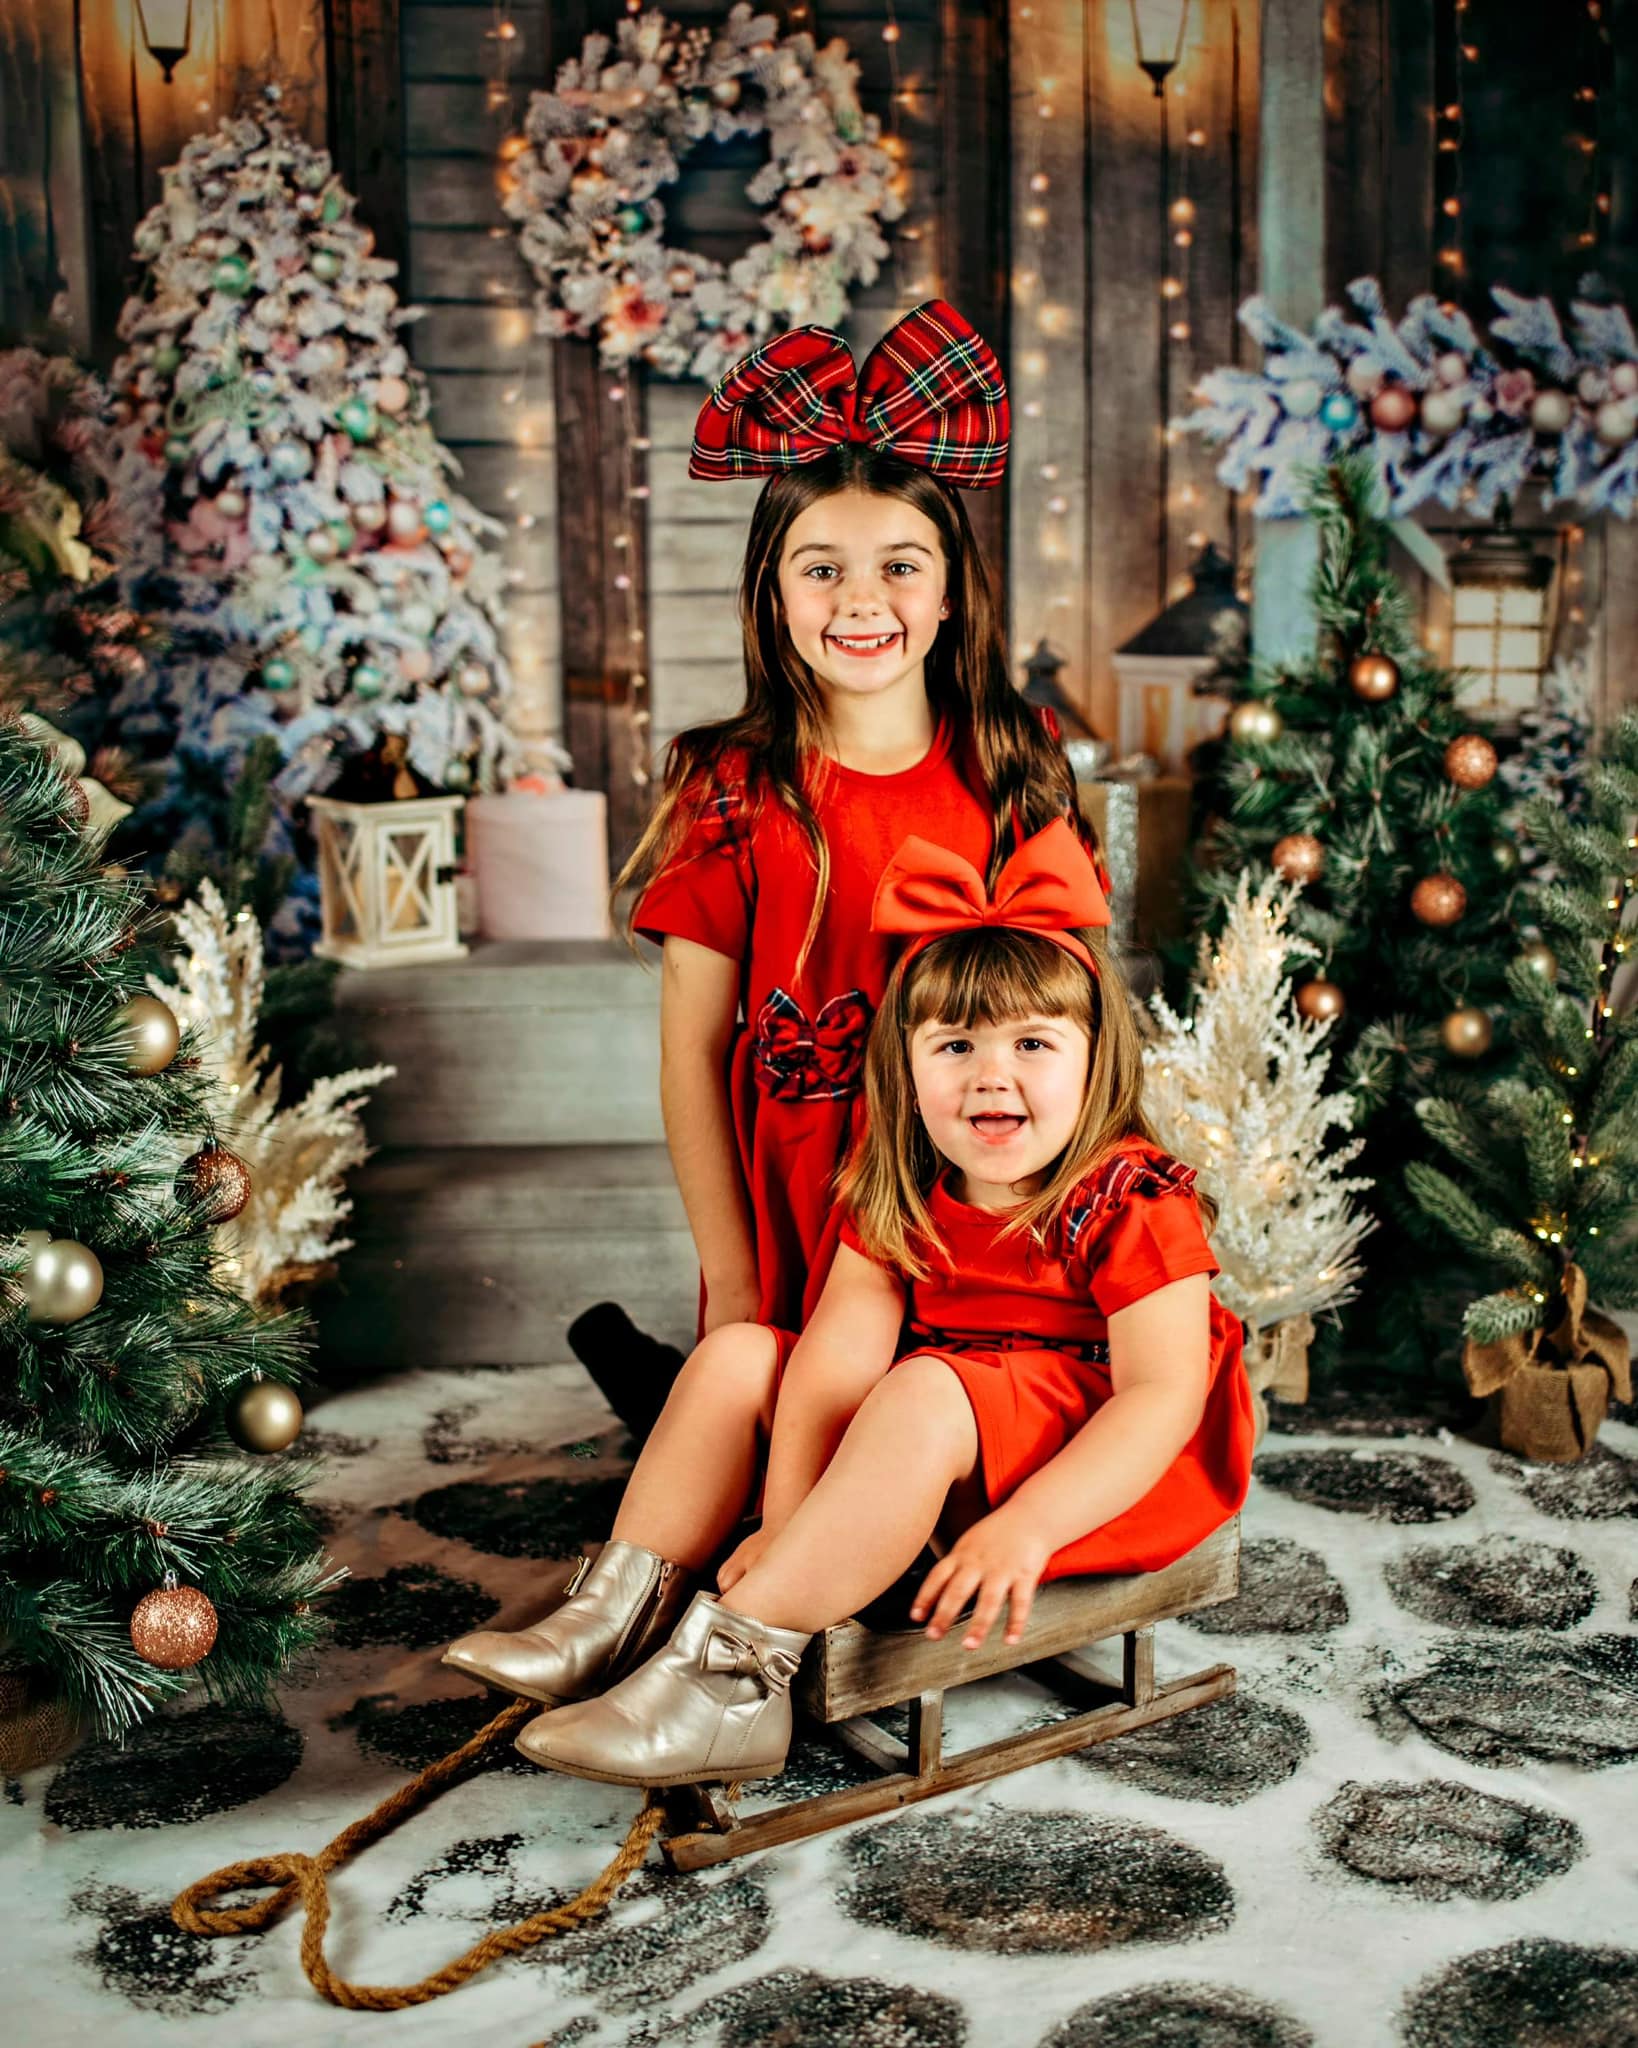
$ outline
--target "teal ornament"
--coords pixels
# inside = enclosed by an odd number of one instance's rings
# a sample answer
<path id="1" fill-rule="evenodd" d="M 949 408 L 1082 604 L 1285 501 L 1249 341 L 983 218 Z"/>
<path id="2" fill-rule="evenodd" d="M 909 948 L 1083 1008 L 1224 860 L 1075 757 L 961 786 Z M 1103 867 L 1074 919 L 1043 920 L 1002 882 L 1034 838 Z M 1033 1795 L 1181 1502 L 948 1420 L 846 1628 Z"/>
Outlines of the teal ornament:
<path id="1" fill-rule="evenodd" d="M 219 260 L 214 267 L 212 275 L 215 288 L 232 296 L 242 296 L 249 288 L 252 277 L 252 265 L 244 258 L 237 255 L 229 255 Z"/>
<path id="2" fill-rule="evenodd" d="M 1338 435 L 1349 433 L 1357 425 L 1360 416 L 1358 404 L 1345 392 L 1335 391 L 1327 395 L 1320 408 L 1320 419 L 1327 428 Z"/>
<path id="3" fill-rule="evenodd" d="M 153 367 L 157 374 L 166 377 L 173 376 L 180 367 L 182 359 L 181 350 L 173 344 L 163 344 L 156 348 L 153 358 Z"/>
<path id="4" fill-rule="evenodd" d="M 312 453 L 306 442 L 299 440 L 287 440 L 274 445 L 270 460 L 275 476 L 284 481 L 293 482 L 306 477 L 312 469 Z"/>
<path id="5" fill-rule="evenodd" d="M 296 680 L 296 673 L 293 663 L 281 656 L 276 656 L 263 663 L 261 672 L 263 685 L 269 692 L 282 693 L 292 688 Z"/>
<path id="6" fill-rule="evenodd" d="M 345 200 L 342 191 L 336 186 L 332 184 L 325 193 L 323 203 L 321 217 L 326 224 L 333 224 L 341 218 L 345 209 Z"/>
<path id="7" fill-rule="evenodd" d="M 473 774 L 470 764 L 462 759 L 452 759 L 446 765 L 443 778 L 446 789 L 457 792 L 464 792 L 472 786 Z"/>
<path id="8" fill-rule="evenodd" d="M 446 501 L 438 498 L 428 502 L 422 509 L 422 520 L 428 531 L 436 535 L 448 531 L 453 523 L 453 511 Z"/>
<path id="9" fill-rule="evenodd" d="M 616 215 L 616 221 L 622 232 L 629 236 L 637 236 L 648 226 L 648 217 L 645 208 L 633 204 L 620 207 Z"/>
<path id="10" fill-rule="evenodd" d="M 357 534 L 352 524 L 347 519 L 337 519 L 330 522 L 330 531 L 335 541 L 338 552 L 344 554 L 350 552 L 356 544 Z"/>
<path id="11" fill-rule="evenodd" d="M 314 276 L 324 283 L 332 283 L 339 277 L 342 265 L 339 255 L 329 249 L 318 249 L 309 260 L 309 266 Z"/>
<path id="12" fill-rule="evenodd" d="M 190 449 L 189 443 L 185 438 L 174 436 L 166 440 L 164 451 L 165 460 L 170 467 L 180 468 L 188 461 Z"/>
<path id="13" fill-rule="evenodd" d="M 351 673 L 351 688 L 354 695 L 364 700 L 373 700 L 381 695 L 385 685 L 385 680 L 382 670 L 371 662 L 359 662 Z"/>
<path id="14" fill-rule="evenodd" d="M 378 429 L 378 420 L 374 409 L 365 399 L 354 397 L 344 401 L 337 410 L 337 419 L 354 443 L 360 443 L 373 439 Z"/>

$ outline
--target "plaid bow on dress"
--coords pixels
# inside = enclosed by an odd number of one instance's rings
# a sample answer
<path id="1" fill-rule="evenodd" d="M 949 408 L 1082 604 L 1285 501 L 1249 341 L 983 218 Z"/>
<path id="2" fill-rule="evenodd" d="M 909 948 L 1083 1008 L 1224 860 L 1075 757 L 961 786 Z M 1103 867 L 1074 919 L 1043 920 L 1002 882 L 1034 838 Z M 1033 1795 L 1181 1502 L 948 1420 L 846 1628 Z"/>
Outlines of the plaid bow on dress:
<path id="1" fill-rule="evenodd" d="M 724 376 L 699 414 L 689 467 L 691 477 L 712 480 L 768 475 L 804 465 L 849 442 L 886 450 L 954 484 L 981 489 L 1001 482 L 1008 446 L 1010 415 L 1004 380 L 994 352 L 958 312 L 936 299 L 911 311 L 877 343 L 858 372 L 847 345 L 833 331 L 816 325 L 791 329 L 754 350 Z"/>

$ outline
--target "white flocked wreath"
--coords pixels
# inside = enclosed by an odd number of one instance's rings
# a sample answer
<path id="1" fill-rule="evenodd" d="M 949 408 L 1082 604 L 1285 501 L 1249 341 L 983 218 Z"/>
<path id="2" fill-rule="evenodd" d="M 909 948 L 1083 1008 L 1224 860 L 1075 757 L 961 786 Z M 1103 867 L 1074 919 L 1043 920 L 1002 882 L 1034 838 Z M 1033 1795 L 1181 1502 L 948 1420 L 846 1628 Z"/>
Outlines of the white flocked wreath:
<path id="1" fill-rule="evenodd" d="M 780 35 L 777 21 L 741 2 L 718 27 L 683 29 L 656 10 L 620 20 L 614 36 L 588 35 L 580 56 L 560 66 L 553 91 L 533 93 L 524 131 L 503 150 L 506 211 L 520 224 L 521 249 L 537 281 L 540 325 L 550 335 L 595 338 L 610 368 L 638 361 L 665 375 L 714 383 L 739 356 L 778 327 L 813 322 L 834 326 L 845 317 L 851 287 L 872 282 L 888 252 L 882 226 L 902 213 L 899 167 L 857 99 L 858 68 L 839 39 L 819 50 L 810 34 Z M 763 238 L 729 266 L 667 243 L 665 209 L 656 192 L 679 176 L 680 161 L 698 142 L 765 134 L 770 158 L 746 186 L 751 203 L 766 207 Z"/>

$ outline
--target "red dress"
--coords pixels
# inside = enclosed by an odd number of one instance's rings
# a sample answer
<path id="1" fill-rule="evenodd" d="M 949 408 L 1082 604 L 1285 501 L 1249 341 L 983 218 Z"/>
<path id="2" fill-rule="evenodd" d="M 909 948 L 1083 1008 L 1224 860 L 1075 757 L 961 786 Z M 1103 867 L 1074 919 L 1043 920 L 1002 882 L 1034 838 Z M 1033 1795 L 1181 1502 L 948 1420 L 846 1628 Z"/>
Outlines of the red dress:
<path id="1" fill-rule="evenodd" d="M 929 1278 L 909 1285 L 906 1356 L 935 1355 L 955 1369 L 970 1400 L 978 1430 L 985 1495 L 993 1508 L 1057 1454 L 1112 1393 L 1107 1317 L 1176 1280 L 1219 1270 L 1206 1241 L 1192 1187 L 1195 1173 L 1139 1139 L 1122 1144 L 1074 1193 L 1053 1246 L 1045 1251 L 1021 1237 L 1001 1238 L 1001 1218 L 956 1199 L 941 1177 L 929 1205 L 947 1252 Z M 1155 1570 L 1182 1556 L 1240 1509 L 1249 1484 L 1255 1425 L 1238 1321 L 1211 1298 L 1209 1387 L 1201 1424 L 1171 1466 L 1140 1501 L 1052 1555 L 1042 1577 Z M 842 1238 L 861 1251 L 850 1223 Z"/>
<path id="2" fill-rule="evenodd" d="M 810 795 L 830 855 L 827 902 L 799 983 L 795 967 L 812 909 L 815 874 L 812 852 L 801 826 L 773 794 L 758 800 L 745 790 L 743 762 L 724 758 L 683 797 L 691 815 L 686 837 L 635 907 L 634 928 L 654 941 L 675 934 L 739 961 L 741 1017 L 730 1060 L 729 1088 L 741 1161 L 753 1210 L 760 1303 L 759 1318 L 789 1337 L 800 1332 L 824 1285 L 839 1237 L 832 1183 L 849 1139 L 869 1024 L 885 988 L 899 943 L 868 929 L 880 873 L 905 839 L 919 833 L 985 870 L 992 846 L 991 814 L 975 772 L 965 771 L 955 723 L 945 718 L 921 762 L 894 775 L 872 775 L 827 762 Z"/>

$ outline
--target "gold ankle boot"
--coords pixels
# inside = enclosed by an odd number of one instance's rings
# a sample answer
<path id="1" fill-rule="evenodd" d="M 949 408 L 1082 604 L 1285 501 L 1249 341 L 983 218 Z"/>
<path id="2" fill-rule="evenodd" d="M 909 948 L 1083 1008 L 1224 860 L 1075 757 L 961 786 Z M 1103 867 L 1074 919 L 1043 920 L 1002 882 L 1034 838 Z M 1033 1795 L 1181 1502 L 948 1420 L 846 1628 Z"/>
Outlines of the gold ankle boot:
<path id="1" fill-rule="evenodd" d="M 694 1575 L 638 1545 L 611 1539 L 593 1563 L 583 1558 L 560 1606 L 530 1628 L 514 1632 L 479 1631 L 460 1638 L 445 1651 L 441 1663 L 479 1681 L 548 1706 L 584 1699 L 646 1658 L 672 1631 L 693 1587 Z"/>
<path id="2" fill-rule="evenodd" d="M 598 1781 L 652 1787 L 701 1782 L 730 1782 L 774 1775 L 784 1767 L 793 1729 L 789 1690 L 810 1635 L 761 1623 L 697 1593 L 667 1645 L 600 1697 L 558 1709 L 529 1722 L 515 1743 L 520 1752 L 543 1767 Z"/>

